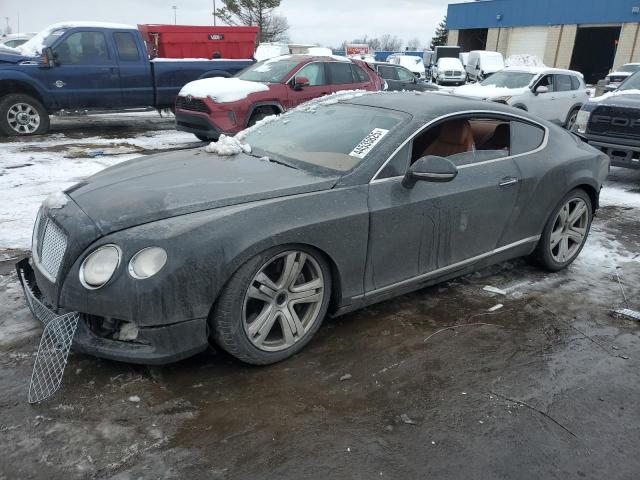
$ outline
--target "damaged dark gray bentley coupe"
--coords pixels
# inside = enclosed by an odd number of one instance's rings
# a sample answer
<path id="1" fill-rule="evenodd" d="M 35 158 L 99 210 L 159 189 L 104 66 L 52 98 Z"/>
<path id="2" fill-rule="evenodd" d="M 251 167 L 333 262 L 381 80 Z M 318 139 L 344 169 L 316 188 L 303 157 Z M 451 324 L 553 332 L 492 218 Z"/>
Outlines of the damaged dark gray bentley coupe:
<path id="1" fill-rule="evenodd" d="M 17 265 L 33 313 L 42 319 L 77 313 L 78 324 L 72 344 L 76 350 L 111 359 L 148 364 L 170 363 L 204 350 L 211 341 L 246 363 L 267 364 L 284 359 L 305 347 L 327 314 L 335 315 L 512 258 L 532 255 L 548 270 L 562 270 L 578 256 L 585 242 L 609 164 L 609 158 L 559 127 L 507 106 L 437 94 L 379 93 L 321 102 L 295 110 L 242 133 L 241 153 L 222 157 L 201 149 L 144 157 L 110 168 L 65 191 L 63 196 L 43 204 L 34 230 L 33 257 Z"/>

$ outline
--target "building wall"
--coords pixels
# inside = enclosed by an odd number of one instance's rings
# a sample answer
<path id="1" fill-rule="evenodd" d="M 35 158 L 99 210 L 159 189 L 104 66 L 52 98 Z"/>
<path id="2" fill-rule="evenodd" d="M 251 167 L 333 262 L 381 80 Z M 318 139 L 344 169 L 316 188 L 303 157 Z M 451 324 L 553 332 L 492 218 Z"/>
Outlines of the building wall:
<path id="1" fill-rule="evenodd" d="M 553 25 L 548 28 L 548 33 L 546 46 L 543 61 L 545 65 L 557 68 L 569 68 L 574 48 L 577 31 L 577 25 Z"/>
<path id="2" fill-rule="evenodd" d="M 509 36 L 511 29 L 509 28 L 492 28 L 488 30 L 486 49 L 499 52 L 504 56 L 506 56 L 507 52 Z"/>
<path id="3" fill-rule="evenodd" d="M 614 62 L 614 70 L 625 63 L 636 62 L 640 62 L 640 23 L 624 23 L 622 27 L 618 46 Z"/>

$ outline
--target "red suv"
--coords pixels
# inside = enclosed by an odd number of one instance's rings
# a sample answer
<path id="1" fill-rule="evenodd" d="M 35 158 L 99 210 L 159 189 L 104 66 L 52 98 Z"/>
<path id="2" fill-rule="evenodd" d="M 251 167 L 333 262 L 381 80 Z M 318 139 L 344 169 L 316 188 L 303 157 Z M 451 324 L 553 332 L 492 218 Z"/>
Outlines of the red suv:
<path id="1" fill-rule="evenodd" d="M 175 105 L 176 126 L 178 130 L 194 133 L 202 141 L 217 140 L 221 134 L 235 134 L 265 117 L 285 111 L 306 101 L 342 90 L 360 90 L 377 91 L 383 88 L 384 80 L 364 62 L 340 57 L 297 55 L 287 55 L 259 62 L 230 78 L 210 78 L 189 82 L 180 92 Z"/>

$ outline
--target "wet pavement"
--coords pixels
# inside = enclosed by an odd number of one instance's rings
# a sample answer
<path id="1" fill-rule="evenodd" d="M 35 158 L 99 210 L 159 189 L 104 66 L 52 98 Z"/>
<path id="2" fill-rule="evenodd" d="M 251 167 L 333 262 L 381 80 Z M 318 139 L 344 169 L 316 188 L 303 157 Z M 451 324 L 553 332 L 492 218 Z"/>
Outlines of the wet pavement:
<path id="1" fill-rule="evenodd" d="M 633 479 L 640 473 L 640 323 L 610 316 L 610 309 L 626 304 L 640 310 L 640 172 L 615 169 L 606 187 L 625 194 L 609 197 L 594 222 L 592 237 L 578 260 L 568 270 L 551 275 L 522 260 L 499 265 L 338 318 L 327 320 L 311 344 L 294 358 L 270 367 L 247 367 L 220 352 L 211 351 L 175 365 L 147 368 L 71 354 L 61 392 L 45 403 L 31 406 L 25 400 L 40 328 L 31 318 L 18 288 L 12 263 L 25 252 L 5 250 L 0 260 L 0 332 L 13 329 L 11 335 L 0 336 L 0 479 L 57 478 L 169 479 L 370 478 Z M 496 287 L 501 293 L 488 292 L 486 286 Z"/>

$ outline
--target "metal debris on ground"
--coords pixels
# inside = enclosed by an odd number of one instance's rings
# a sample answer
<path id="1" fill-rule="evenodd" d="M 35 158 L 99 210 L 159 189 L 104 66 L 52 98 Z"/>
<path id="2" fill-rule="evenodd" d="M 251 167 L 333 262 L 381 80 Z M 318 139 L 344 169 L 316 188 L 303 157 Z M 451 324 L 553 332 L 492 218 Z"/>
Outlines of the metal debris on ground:
<path id="1" fill-rule="evenodd" d="M 483 289 L 483 290 L 488 292 L 497 294 L 502 295 L 507 295 L 507 293 L 506 291 L 496 287 L 490 286 L 485 286 Z"/>
<path id="2" fill-rule="evenodd" d="M 53 395 L 60 387 L 73 338 L 78 325 L 79 313 L 73 312 L 52 319 L 46 323 L 35 362 L 28 394 L 28 403 L 37 403 Z"/>
<path id="3" fill-rule="evenodd" d="M 411 425 L 416 425 L 416 422 L 412 419 L 406 414 L 401 414 L 400 417 L 403 422 L 403 423 Z"/>
<path id="4" fill-rule="evenodd" d="M 632 320 L 640 322 L 640 311 L 633 310 L 628 308 L 620 308 L 612 310 L 613 316 L 621 317 Z"/>
<path id="5" fill-rule="evenodd" d="M 346 375 L 341 376 L 339 380 L 342 381 L 350 380 L 352 379 L 352 375 L 350 373 L 344 374 Z"/>
<path id="6" fill-rule="evenodd" d="M 502 304 L 498 304 L 488 309 L 489 312 L 493 312 L 498 310 L 502 308 L 503 308 L 504 305 Z"/>

